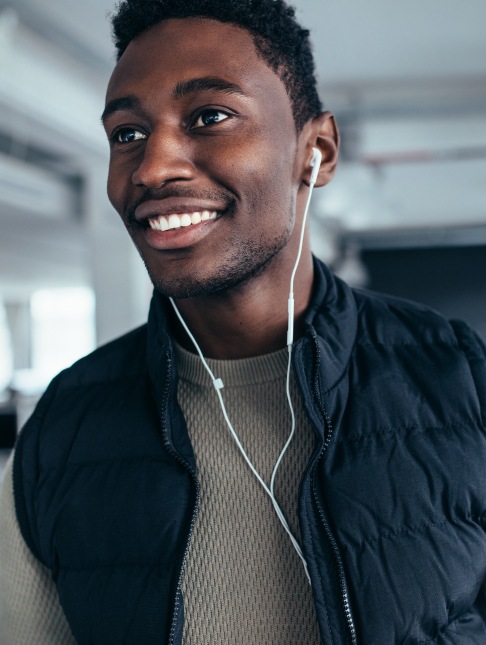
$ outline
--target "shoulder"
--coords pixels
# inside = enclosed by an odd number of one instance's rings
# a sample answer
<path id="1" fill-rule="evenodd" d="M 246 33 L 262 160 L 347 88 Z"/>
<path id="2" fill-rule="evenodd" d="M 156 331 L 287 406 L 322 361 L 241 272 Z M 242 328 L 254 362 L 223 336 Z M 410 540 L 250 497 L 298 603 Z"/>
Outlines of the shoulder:
<path id="1" fill-rule="evenodd" d="M 133 387 L 133 383 L 141 382 L 147 369 L 146 364 L 147 345 L 146 324 L 102 346 L 58 374 L 51 382 L 22 431 L 17 444 L 17 448 L 29 438 L 36 435 L 35 429 L 40 430 L 48 419 L 50 428 L 54 428 L 58 425 L 66 427 L 68 420 L 85 418 L 85 409 L 87 405 L 95 410 L 103 407 L 103 402 L 110 400 L 118 401 Z"/>
<path id="2" fill-rule="evenodd" d="M 128 376 L 139 372 L 144 369 L 146 356 L 147 324 L 136 329 L 102 346 L 76 362 L 58 375 L 55 380 L 64 387 L 73 386 L 117 379 L 123 375 Z"/>
<path id="3" fill-rule="evenodd" d="M 382 342 L 423 343 L 456 343 L 454 328 L 446 318 L 428 306 L 401 298 L 363 289 L 353 289 L 357 306 L 358 318 L 358 342 L 374 341 L 378 343 Z"/>
<path id="4" fill-rule="evenodd" d="M 40 399 L 33 413 L 22 430 L 20 436 L 21 440 L 31 427 L 40 425 L 53 407 L 66 413 L 70 412 L 70 399 L 74 406 L 84 392 L 98 392 L 101 397 L 104 391 L 114 391 L 117 385 L 140 377 L 141 372 L 146 371 L 146 324 L 100 347 L 62 371 L 53 379 Z"/>
<path id="5" fill-rule="evenodd" d="M 482 418 L 486 420 L 486 346 L 479 336 L 466 322 L 458 320 L 449 320 L 431 308 L 421 304 L 396 297 L 361 289 L 354 289 L 358 315 L 358 329 L 355 348 L 359 355 L 367 354 L 374 355 L 381 351 L 396 360 L 402 365 L 406 365 L 420 376 L 430 382 L 444 382 L 468 384 L 470 392 L 476 395 Z"/>
<path id="6" fill-rule="evenodd" d="M 133 406 L 139 409 L 145 402 L 146 393 L 143 387 L 145 381 L 147 344 L 145 325 L 99 348 L 59 374 L 52 381 L 20 433 L 16 444 L 13 476 L 17 517 L 25 541 L 36 557 L 42 561 L 36 540 L 36 530 L 32 520 L 35 516 L 35 490 L 40 478 L 50 471 L 63 468 L 68 455 L 74 459 L 88 447 L 95 444 L 98 449 L 109 448 L 118 437 L 118 430 L 134 420 L 128 414 Z"/>
<path id="7" fill-rule="evenodd" d="M 449 344 L 464 353 L 470 361 L 482 363 L 486 362 L 486 345 L 477 333 L 465 322 L 461 320 L 450 320 L 428 306 L 401 298 L 363 289 L 353 289 L 357 306 L 358 318 L 358 342 L 374 341 L 392 343 L 396 341 L 404 343 L 431 344 Z"/>

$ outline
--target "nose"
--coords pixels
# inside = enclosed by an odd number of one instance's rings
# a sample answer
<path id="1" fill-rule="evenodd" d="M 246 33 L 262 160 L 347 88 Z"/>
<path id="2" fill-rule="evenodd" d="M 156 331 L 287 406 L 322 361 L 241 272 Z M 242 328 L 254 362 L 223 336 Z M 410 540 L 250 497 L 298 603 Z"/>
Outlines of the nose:
<path id="1" fill-rule="evenodd" d="M 191 160 L 190 146 L 181 132 L 168 132 L 166 128 L 162 131 L 154 131 L 148 135 L 143 150 L 143 154 L 137 167 L 132 174 L 132 184 L 156 189 L 172 181 L 193 179 L 195 172 L 195 168 Z"/>

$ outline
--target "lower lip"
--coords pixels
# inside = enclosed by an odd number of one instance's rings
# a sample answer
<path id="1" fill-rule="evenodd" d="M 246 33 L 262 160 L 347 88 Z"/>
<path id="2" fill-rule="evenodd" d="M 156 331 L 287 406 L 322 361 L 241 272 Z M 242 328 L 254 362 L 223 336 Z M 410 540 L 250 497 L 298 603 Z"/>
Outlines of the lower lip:
<path id="1" fill-rule="evenodd" d="M 142 232 L 147 244 L 154 249 L 159 250 L 171 250 L 184 249 L 197 243 L 207 235 L 210 234 L 219 217 L 215 219 L 209 220 L 188 226 L 164 231 L 157 230 L 150 228 L 144 228 Z"/>

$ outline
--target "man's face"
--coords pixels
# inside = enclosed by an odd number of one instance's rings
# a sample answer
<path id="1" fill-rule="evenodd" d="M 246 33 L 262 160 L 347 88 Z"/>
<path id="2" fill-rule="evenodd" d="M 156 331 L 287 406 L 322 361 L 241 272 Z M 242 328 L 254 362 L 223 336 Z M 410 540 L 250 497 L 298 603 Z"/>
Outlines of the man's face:
<path id="1" fill-rule="evenodd" d="M 295 257 L 295 243 L 289 245 L 294 227 L 297 193 L 300 187 L 305 147 L 295 130 L 290 101 L 281 80 L 257 54 L 250 33 L 235 26 L 205 19 L 173 19 L 156 25 L 132 41 L 120 60 L 109 83 L 104 121 L 111 151 L 108 185 L 109 198 L 123 220 L 145 263 L 152 281 L 161 292 L 176 298 L 214 293 L 246 282 L 264 269 L 288 266 L 290 256 Z"/>

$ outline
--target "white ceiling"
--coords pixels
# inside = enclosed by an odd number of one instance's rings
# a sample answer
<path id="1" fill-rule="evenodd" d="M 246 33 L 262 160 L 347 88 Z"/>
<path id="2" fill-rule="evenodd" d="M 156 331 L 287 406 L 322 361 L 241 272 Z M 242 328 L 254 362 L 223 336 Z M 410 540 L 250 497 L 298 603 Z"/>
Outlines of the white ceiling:
<path id="1" fill-rule="evenodd" d="M 343 161 L 334 182 L 315 199 L 314 212 L 321 224 L 350 234 L 400 230 L 486 228 L 486 0 L 408 0 L 404 3 L 391 0 L 298 0 L 295 4 L 302 23 L 311 29 L 322 96 L 326 106 L 336 112 L 343 134 Z M 0 105 L 13 138 L 59 156 L 65 168 L 87 177 L 105 173 L 107 147 L 99 121 L 105 85 L 115 61 L 107 16 L 113 5 L 112 0 L 15 0 L 8 2 L 19 18 L 18 25 L 0 0 L 0 85 Z M 99 193 L 91 192 L 87 201 L 99 204 L 97 211 L 111 212 L 100 182 Z M 22 234 L 12 234 L 13 218 L 3 218 L 2 225 L 21 243 Z M 31 243 L 25 253 L 33 254 Z"/>
<path id="2" fill-rule="evenodd" d="M 302 24 L 311 29 L 320 78 L 324 86 L 364 86 L 374 83 L 405 81 L 431 81 L 455 79 L 459 77 L 486 77 L 486 42 L 484 26 L 486 22 L 486 3 L 482 0 L 465 0 L 461 3 L 454 0 L 408 0 L 404 2 L 389 0 L 297 0 L 294 4 Z M 112 0 L 14 0 L 13 5 L 24 15 L 28 13 L 37 18 L 41 15 L 43 20 L 80 43 L 106 61 L 113 61 L 108 16 L 115 4 Z"/>
<path id="3" fill-rule="evenodd" d="M 324 85 L 364 85 L 373 83 L 413 81 L 432 81 L 453 79 L 459 77 L 486 76 L 486 42 L 484 26 L 486 22 L 486 3 L 482 0 L 466 0 L 459 2 L 448 0 L 369 0 L 363 3 L 356 0 L 306 0 L 297 4 L 302 7 L 302 16 L 307 25 L 312 25 L 320 75 Z"/>

